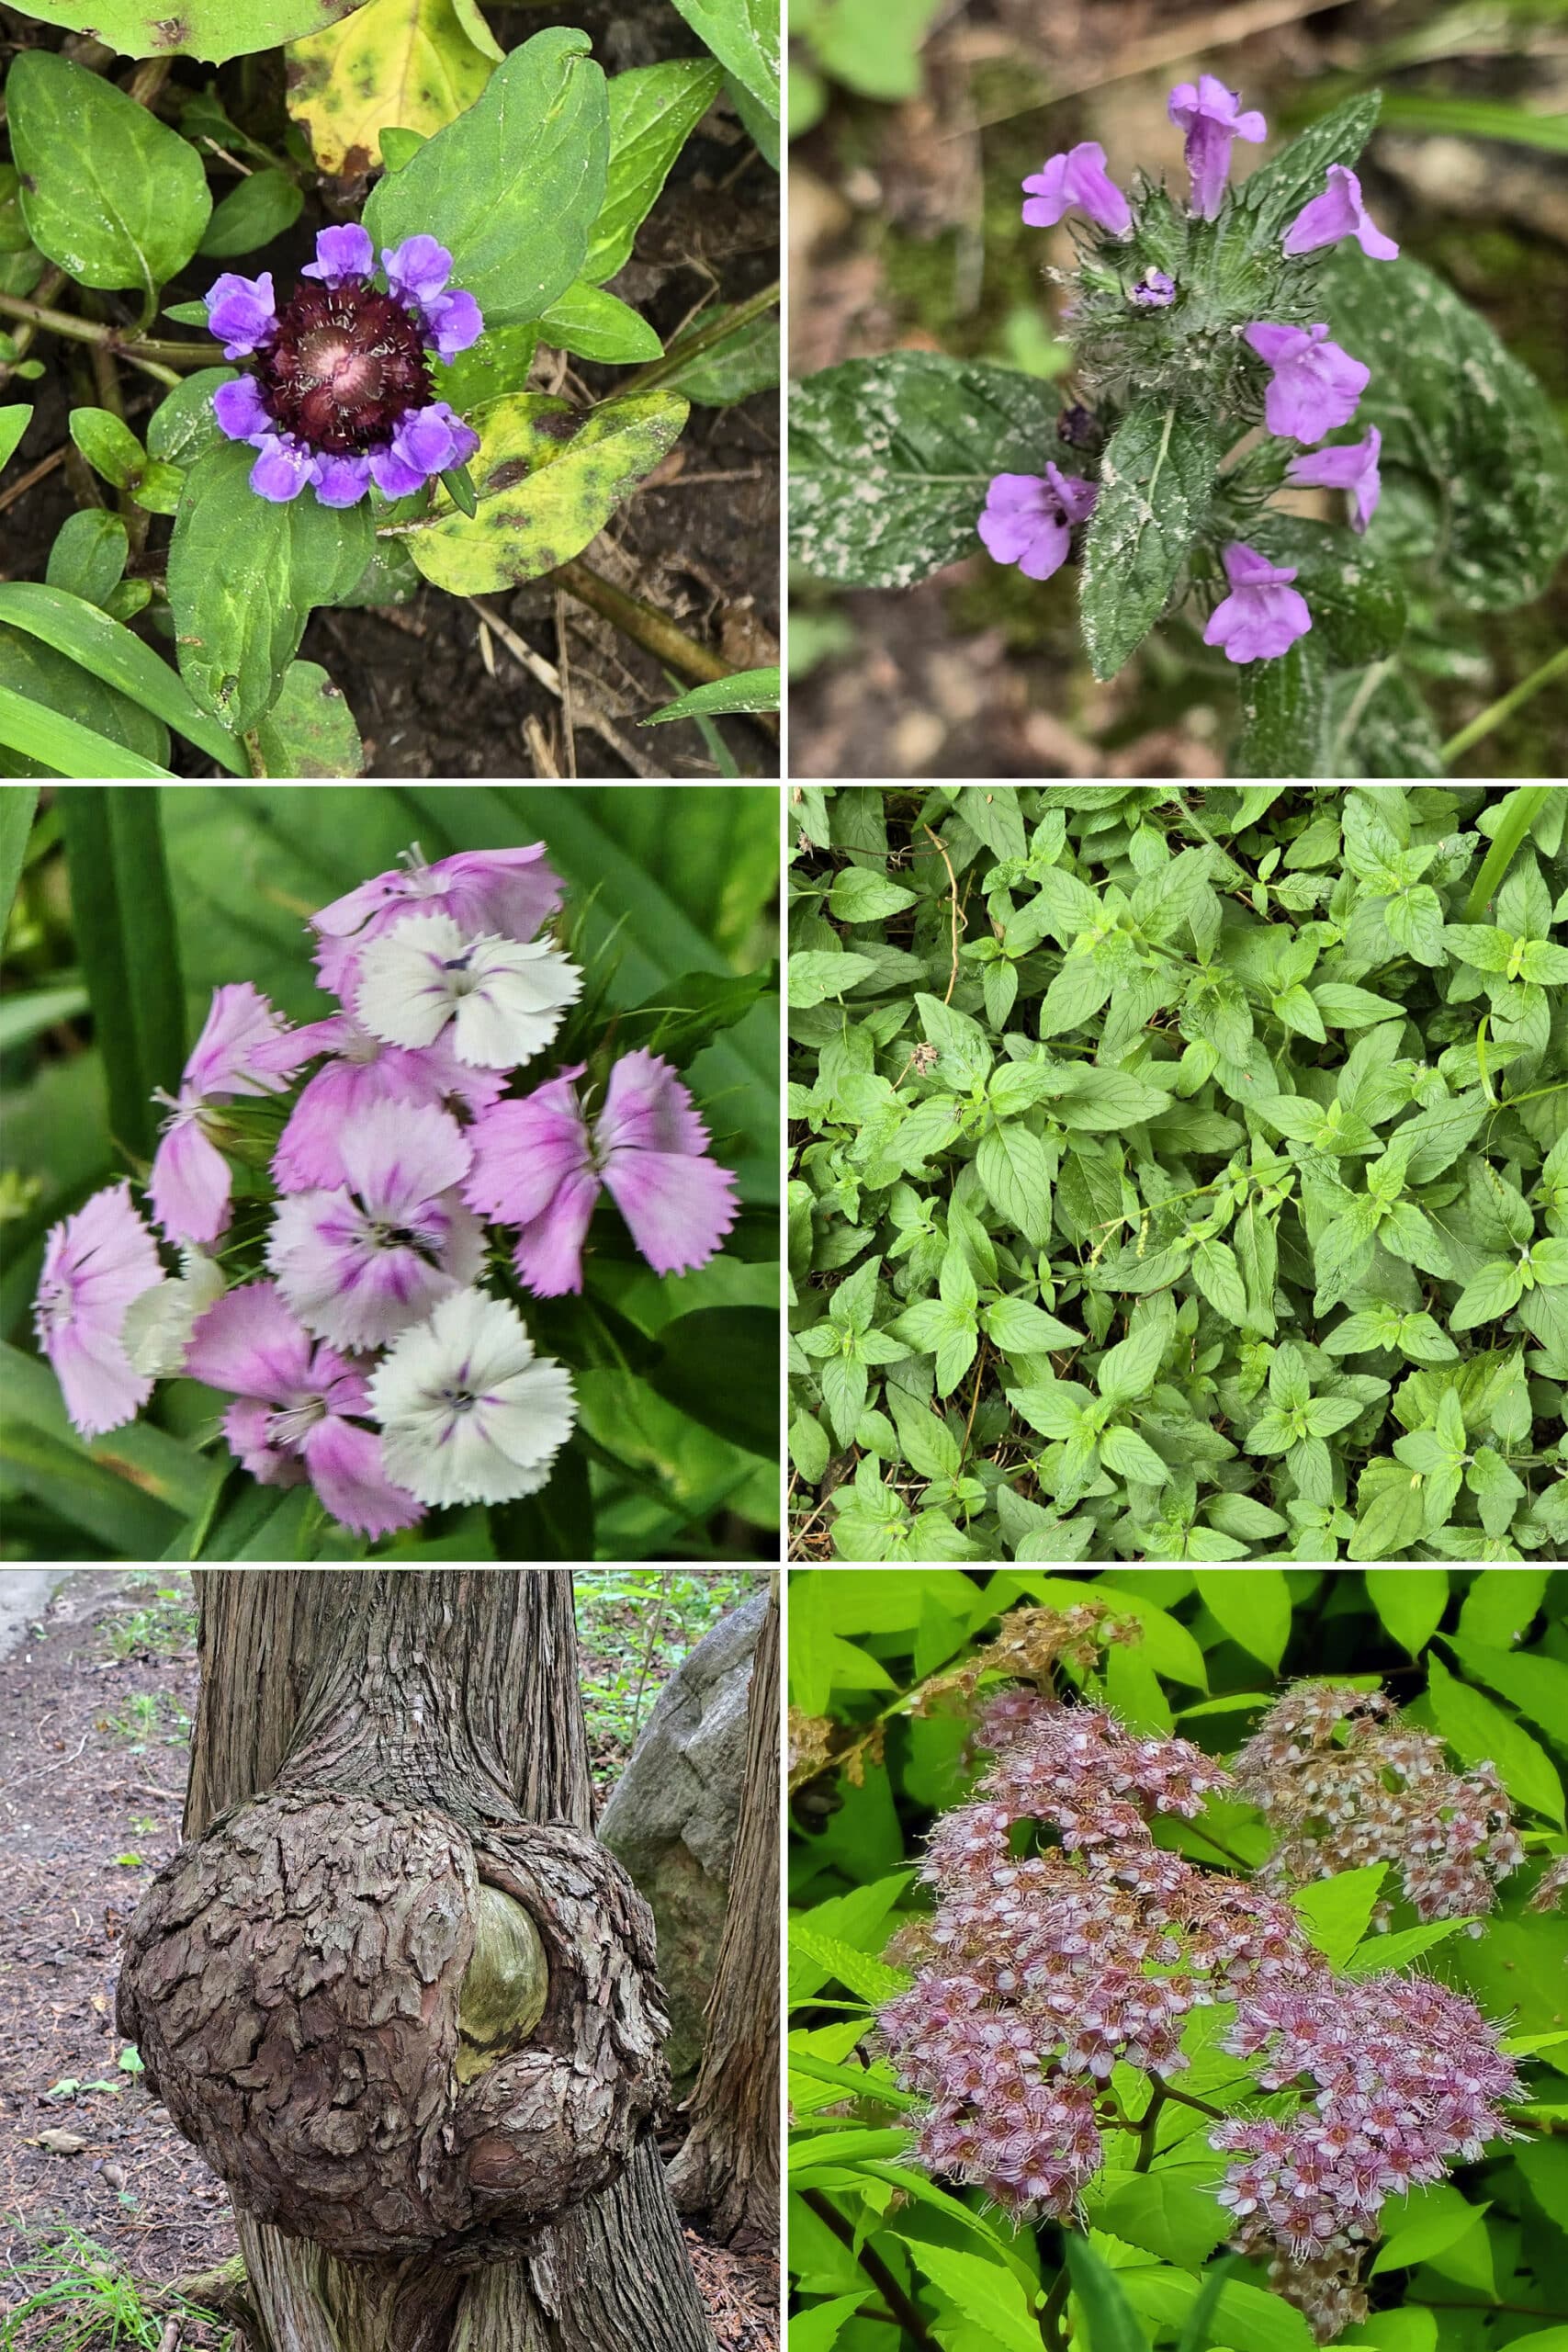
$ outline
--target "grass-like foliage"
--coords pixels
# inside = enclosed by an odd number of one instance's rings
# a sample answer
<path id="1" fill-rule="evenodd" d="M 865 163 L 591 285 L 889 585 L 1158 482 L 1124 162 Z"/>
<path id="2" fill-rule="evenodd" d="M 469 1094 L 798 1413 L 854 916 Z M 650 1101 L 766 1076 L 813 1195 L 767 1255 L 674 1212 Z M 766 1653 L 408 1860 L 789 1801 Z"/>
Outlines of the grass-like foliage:
<path id="1" fill-rule="evenodd" d="M 1563 1577 L 1539 1567 L 1459 1569 L 1422 1569 L 799 1570 L 790 1579 L 792 1794 L 789 2080 L 793 2352 L 1311 2352 L 1314 2341 L 1393 2352 L 1560 2352 L 1568 2209 L 1560 2133 L 1568 2101 L 1562 1986 L 1568 1940 L 1562 1765 L 1568 1696 Z"/>
<path id="2" fill-rule="evenodd" d="M 853 1560 L 1558 1558 L 1568 1532 L 1561 1385 L 1568 1376 L 1568 885 L 1563 794 L 1547 788 L 1078 786 L 796 790 L 790 974 L 795 1145 L 789 1193 L 797 1550 Z"/>

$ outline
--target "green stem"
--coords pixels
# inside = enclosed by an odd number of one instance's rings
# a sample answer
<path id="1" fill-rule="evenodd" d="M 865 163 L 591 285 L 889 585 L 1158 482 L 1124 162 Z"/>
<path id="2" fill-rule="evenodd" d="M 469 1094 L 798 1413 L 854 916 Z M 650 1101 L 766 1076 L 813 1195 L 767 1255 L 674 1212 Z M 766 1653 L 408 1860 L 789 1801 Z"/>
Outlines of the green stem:
<path id="1" fill-rule="evenodd" d="M 629 395 L 649 390 L 694 359 L 739 333 L 778 302 L 781 288 L 776 279 L 768 288 L 664 356 L 616 384 L 609 397 L 618 401 Z"/>
<path id="2" fill-rule="evenodd" d="M 852 2255 L 880 2293 L 889 2312 L 917 2345 L 939 2352 L 923 2314 L 908 2297 L 879 2253 L 868 2241 L 856 2245 L 857 2233 L 852 2225 L 821 2191 L 807 2189 L 802 2192 L 803 2201 Z"/>
<path id="3" fill-rule="evenodd" d="M 214 342 L 201 344 L 158 341 L 126 334 L 115 328 L 12 295 L 0 294 L 0 316 L 11 316 L 59 336 L 105 347 L 131 362 L 168 368 L 197 369 L 221 363 L 222 347 Z"/>
<path id="4" fill-rule="evenodd" d="M 1040 2333 L 1048 2352 L 1065 2352 L 1066 2339 L 1062 2326 L 1062 2320 L 1070 2289 L 1070 2278 L 1064 2262 L 1053 2283 L 1039 2319 Z"/>
<path id="5" fill-rule="evenodd" d="M 1495 702 L 1443 745 L 1440 757 L 1446 768 L 1504 721 L 1555 677 L 1568 670 L 1568 647 L 1564 647 L 1508 693 Z"/>

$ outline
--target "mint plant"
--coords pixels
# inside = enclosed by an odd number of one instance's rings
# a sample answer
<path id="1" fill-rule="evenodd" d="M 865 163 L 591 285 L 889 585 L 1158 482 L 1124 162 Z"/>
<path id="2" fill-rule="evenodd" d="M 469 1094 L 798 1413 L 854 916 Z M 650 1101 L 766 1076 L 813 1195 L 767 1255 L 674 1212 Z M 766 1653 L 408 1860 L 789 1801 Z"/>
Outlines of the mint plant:
<path id="1" fill-rule="evenodd" d="M 775 379 L 767 329 L 777 289 L 698 310 L 671 344 L 611 288 L 684 147 L 717 103 L 771 151 L 778 61 L 765 7 L 728 0 L 693 12 L 710 51 L 605 75 L 584 32 L 555 25 L 505 51 L 477 9 L 258 0 L 158 18 L 130 1 L 103 13 L 42 0 L 33 15 L 90 30 L 107 47 L 103 70 L 42 45 L 20 48 L 6 76 L 6 162 L 0 164 L 0 466 L 15 461 L 17 494 L 52 469 L 28 388 L 60 370 L 74 503 L 36 578 L 0 589 L 0 762 L 9 773 L 154 778 L 171 774 L 171 729 L 206 763 L 234 775 L 358 774 L 364 759 L 355 718 L 321 667 L 299 656 L 312 612 L 397 609 L 427 587 L 470 599 L 563 572 L 592 601 L 604 583 L 565 571 L 682 435 L 693 400 L 721 406 Z M 737 701 L 728 672 L 658 615 L 642 616 L 664 662 L 708 682 L 700 713 L 768 707 L 755 673 Z M 193 71 L 186 63 L 276 51 L 272 75 Z M 626 370 L 594 390 L 570 363 Z M 113 52 L 148 59 L 119 84 Z"/>
<path id="2" fill-rule="evenodd" d="M 1023 222 L 1044 229 L 1070 218 L 1077 254 L 1062 318 L 1074 357 L 1063 389 L 998 367 L 917 352 L 852 361 L 806 379 L 792 397 L 792 528 L 798 562 L 820 579 L 860 586 L 907 587 L 983 543 L 994 560 L 1040 582 L 1076 561 L 1083 641 L 1096 678 L 1113 678 L 1162 621 L 1186 636 L 1196 666 L 1211 648 L 1235 680 L 1240 707 L 1231 772 L 1243 775 L 1440 775 L 1437 733 L 1403 653 L 1410 605 L 1502 610 L 1540 594 L 1568 542 L 1568 447 L 1543 391 L 1450 288 L 1400 251 L 1368 210 L 1355 166 L 1379 114 L 1378 94 L 1348 98 L 1237 187 L 1228 179 L 1233 142 L 1263 141 L 1265 118 L 1208 74 L 1170 92 L 1169 120 L 1185 134 L 1186 188 L 1143 170 L 1123 186 L 1095 141 L 1054 155 L 1024 185 Z M 1303 489 L 1327 492 L 1343 519 L 1314 522 L 1275 502 Z"/>
<path id="3" fill-rule="evenodd" d="M 1563 796 L 1547 788 L 1073 786 L 797 789 L 791 897 L 793 1426 L 799 1555 L 859 1560 L 1561 1557 L 1568 1530 L 1562 1390 L 1568 1382 L 1568 1074 L 1562 1047 L 1568 908 Z"/>

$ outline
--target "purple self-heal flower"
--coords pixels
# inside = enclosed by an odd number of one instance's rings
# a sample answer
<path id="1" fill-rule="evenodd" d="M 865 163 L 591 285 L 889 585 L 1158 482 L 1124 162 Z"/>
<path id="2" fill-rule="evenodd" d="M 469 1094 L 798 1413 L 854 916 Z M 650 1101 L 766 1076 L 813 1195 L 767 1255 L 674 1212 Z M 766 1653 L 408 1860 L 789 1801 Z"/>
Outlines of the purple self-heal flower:
<path id="1" fill-rule="evenodd" d="M 1130 299 L 1135 303 L 1147 307 L 1167 307 L 1174 301 L 1176 294 L 1175 282 L 1166 272 L 1151 268 L 1133 288 Z"/>
<path id="2" fill-rule="evenodd" d="M 388 1102 L 367 1112 L 341 1139 L 346 1185 L 288 1194 L 278 1204 L 265 1256 L 287 1305 L 314 1334 L 343 1349 L 378 1348 L 477 1276 L 483 1263 L 484 1243 L 478 1225 L 455 1190 L 468 1170 L 473 1154 L 454 1120 L 436 1109 Z"/>
<path id="3" fill-rule="evenodd" d="M 573 1066 L 522 1101 L 503 1101 L 482 1115 L 472 1133 L 476 1163 L 464 1189 L 470 1205 L 520 1229 L 514 1257 L 521 1280 L 538 1295 L 555 1296 L 581 1290 L 581 1247 L 600 1190 L 609 1189 L 646 1261 L 660 1273 L 691 1271 L 713 1257 L 736 1216 L 735 1177 L 709 1156 L 708 1135 L 686 1089 L 664 1059 L 639 1048 L 614 1064 L 602 1110 L 591 1124 L 574 1087 L 582 1066 Z"/>
<path id="4" fill-rule="evenodd" d="M 1319 441 L 1328 432 L 1349 422 L 1370 379 L 1371 370 L 1329 339 L 1326 324 L 1298 327 L 1260 321 L 1246 328 L 1245 340 L 1273 372 L 1265 398 L 1265 418 L 1270 433 L 1308 444 Z"/>
<path id="5" fill-rule="evenodd" d="M 482 313 L 470 293 L 447 287 L 452 256 L 431 237 L 414 237 L 384 255 L 389 286 L 375 283 L 375 251 L 364 228 L 349 223 L 320 232 L 315 258 L 281 310 L 276 303 L 270 276 L 250 280 L 227 273 L 208 296 L 209 320 L 231 358 L 254 357 L 254 375 L 215 394 L 214 413 L 226 437 L 248 442 L 258 450 L 250 486 L 272 503 L 285 503 L 310 487 L 322 504 L 344 508 L 361 500 L 373 482 L 389 498 L 403 497 L 468 460 L 479 438 L 435 394 L 432 361 L 448 362 L 482 333 Z"/>
<path id="6" fill-rule="evenodd" d="M 1292 485 L 1346 489 L 1350 494 L 1353 505 L 1352 526 L 1358 534 L 1364 533 L 1379 503 L 1381 493 L 1380 460 L 1382 435 L 1374 425 L 1361 442 L 1328 447 L 1293 458 L 1288 468 L 1286 479 Z"/>
<path id="7" fill-rule="evenodd" d="M 445 913 L 467 932 L 530 941 L 560 904 L 563 886 L 547 859 L 544 842 L 503 849 L 461 853 L 427 864 L 416 844 L 405 854 L 401 867 L 384 871 L 319 910 L 310 920 L 321 943 L 315 957 L 322 986 L 344 998 L 352 993 L 355 958 L 358 951 L 407 913 Z"/>
<path id="8" fill-rule="evenodd" d="M 153 1238 L 131 1204 L 128 1182 L 95 1193 L 80 1210 L 51 1229 L 35 1301 L 35 1324 L 39 1343 L 56 1374 L 72 1423 L 83 1436 L 95 1437 L 130 1419 L 151 1395 L 152 1381 L 133 1370 L 121 1340 L 122 1326 L 129 1305 L 161 1281 L 162 1272 Z"/>
<path id="9" fill-rule="evenodd" d="M 1235 541 L 1224 549 L 1224 562 L 1232 591 L 1215 609 L 1204 632 L 1204 643 L 1222 647 L 1230 662 L 1240 664 L 1256 660 L 1277 658 L 1312 628 L 1311 614 L 1302 595 L 1290 583 L 1297 578 L 1295 568 L 1275 568 L 1253 548 Z"/>
<path id="10" fill-rule="evenodd" d="M 1067 558 L 1072 527 L 1088 517 L 1098 495 L 1098 486 L 1077 476 L 1065 475 L 1049 460 L 1043 477 L 1004 473 L 991 479 L 987 504 L 976 526 L 992 558 L 1001 563 L 1016 563 L 1026 577 L 1041 581 L 1052 575 Z"/>
<path id="11" fill-rule="evenodd" d="M 231 359 L 252 356 L 275 338 L 278 323 L 272 275 L 266 272 L 253 280 L 234 273 L 223 273 L 205 297 L 210 331 L 224 345 L 225 356 Z"/>
<path id="12" fill-rule="evenodd" d="M 1172 89 L 1168 104 L 1170 121 L 1186 133 L 1185 158 L 1190 176 L 1190 209 L 1198 217 L 1211 220 L 1217 216 L 1228 176 L 1232 144 L 1236 137 L 1255 144 L 1266 137 L 1266 120 L 1259 111 L 1238 112 L 1239 97 L 1213 75 L 1203 74 L 1196 85 L 1183 84 Z"/>
<path id="13" fill-rule="evenodd" d="M 1385 260 L 1398 257 L 1399 245 L 1378 228 L 1366 212 L 1358 175 L 1347 166 L 1337 164 L 1328 166 L 1326 190 L 1308 202 L 1285 232 L 1282 250 L 1287 257 L 1297 257 L 1353 234 L 1369 258 Z"/>
<path id="14" fill-rule="evenodd" d="M 337 1014 L 288 1034 L 282 1043 L 291 1069 L 319 1054 L 329 1057 L 306 1082 L 278 1143 L 272 1163 L 273 1177 L 285 1193 L 348 1183 L 343 1143 L 367 1114 L 387 1103 L 420 1105 L 472 1116 L 498 1098 L 505 1082 L 502 1074 L 459 1064 L 446 1037 L 422 1050 L 394 1046 L 365 1031 L 346 1014 Z"/>
<path id="15" fill-rule="evenodd" d="M 1107 175 L 1105 151 L 1099 142 L 1086 141 L 1049 158 L 1040 173 L 1025 179 L 1021 184 L 1027 198 L 1021 214 L 1026 226 L 1055 226 L 1070 208 L 1082 209 L 1112 237 L 1125 236 L 1133 222 L 1126 197 Z"/>
<path id="16" fill-rule="evenodd" d="M 234 1097 L 279 1091 L 286 1073 L 277 1055 L 285 1035 L 282 1021 L 268 1001 L 251 983 L 237 983 L 214 989 L 207 1022 L 186 1067 L 178 1098 L 159 1095 L 171 1110 L 152 1162 L 149 1192 L 157 1222 L 171 1240 L 190 1243 L 212 1242 L 228 1224 L 231 1173 L 212 1136 L 223 1124 L 219 1106 Z M 263 1048 L 271 1049 L 269 1060 L 262 1060 Z"/>
<path id="17" fill-rule="evenodd" d="M 307 1476 L 328 1510 L 344 1524 L 373 1538 L 415 1524 L 424 1512 L 421 1502 L 387 1475 L 379 1436 L 357 1424 L 369 1412 L 366 1372 L 325 1344 L 317 1343 L 291 1314 L 273 1282 L 254 1282 L 227 1294 L 197 1318 L 186 1356 L 186 1375 L 237 1396 L 224 1416 L 223 1431 L 231 1450 L 253 1477 L 267 1485 L 298 1485 Z"/>

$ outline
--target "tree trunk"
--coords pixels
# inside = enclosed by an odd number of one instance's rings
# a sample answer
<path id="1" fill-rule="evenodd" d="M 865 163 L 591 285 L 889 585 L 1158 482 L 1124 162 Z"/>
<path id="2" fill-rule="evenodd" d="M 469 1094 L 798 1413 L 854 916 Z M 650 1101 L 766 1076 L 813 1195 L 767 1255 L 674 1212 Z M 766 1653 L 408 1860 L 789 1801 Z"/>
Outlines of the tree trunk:
<path id="1" fill-rule="evenodd" d="M 686 2107 L 693 2126 L 669 2176 L 679 2211 L 705 2213 L 713 2235 L 739 2248 L 777 2248 L 779 2233 L 779 1602 L 775 1589 L 758 1640 L 748 1702 L 749 1744 L 725 1928 L 709 2005 L 704 2059 Z"/>
<path id="2" fill-rule="evenodd" d="M 182 1851 L 137 1914 L 120 1996 L 139 2015 L 156 2082 L 177 2110 L 179 2062 L 193 2042 L 257 2041 L 222 2051 L 237 2113 L 288 2107 L 288 2048 L 302 2085 L 308 2143 L 265 2184 L 275 2210 L 309 2205 L 311 2167 L 325 2163 L 319 2234 L 363 2226 L 388 2251 L 347 2260 L 235 2203 L 237 2230 L 268 2352 L 713 2352 L 689 2259 L 646 2120 L 660 2063 L 647 2032 L 661 2019 L 653 1987 L 643 2008 L 637 1899 L 591 1837 L 591 1795 L 569 1573 L 535 1570 L 407 1572 L 259 1570 L 200 1573 L 202 1688 Z M 455 2073 L 469 2111 L 521 2070 L 526 2132 L 569 2187 L 520 2221 L 511 2210 L 519 2101 L 453 2161 L 451 2017 L 444 2047 L 426 2047 L 459 1970 L 464 1990 Z M 486 1903 L 550 1957 L 541 2041 L 566 2032 L 566 2068 L 530 2076 L 551 2054 L 532 2045 L 537 2002 L 518 2031 L 514 1976 L 501 1969 L 499 2056 L 470 1993 L 488 1951 Z M 386 2084 L 385 2115 L 361 2157 L 373 2177 L 400 2100 L 419 2127 L 406 2182 L 376 2181 L 360 2214 L 342 2202 L 337 2143 L 321 2132 L 321 2117 L 377 2106 Z M 190 1973 L 196 1905 L 220 1915 L 232 1900 L 250 1973 L 237 1996 L 215 2004 Z M 341 1890 L 303 1984 L 292 1935 L 307 1937 L 324 1876 Z M 609 2185 L 563 2201 L 621 2158 L 597 2159 L 593 2138 L 617 2119 L 627 2161 Z M 559 2021 L 579 1956 L 596 1975 L 575 2041 Z M 348 2082 L 326 2105 L 307 2077 L 323 2064 Z M 584 2109 L 589 2154 L 569 2137 L 573 2098 Z M 358 2044 L 342 2025 L 344 1984 L 357 1999 Z M 395 2247 L 405 2211 L 418 2214 L 406 2256 Z M 276 2017 L 265 1952 L 287 1988 Z M 455 2194 L 481 2209 L 452 2217 Z"/>

